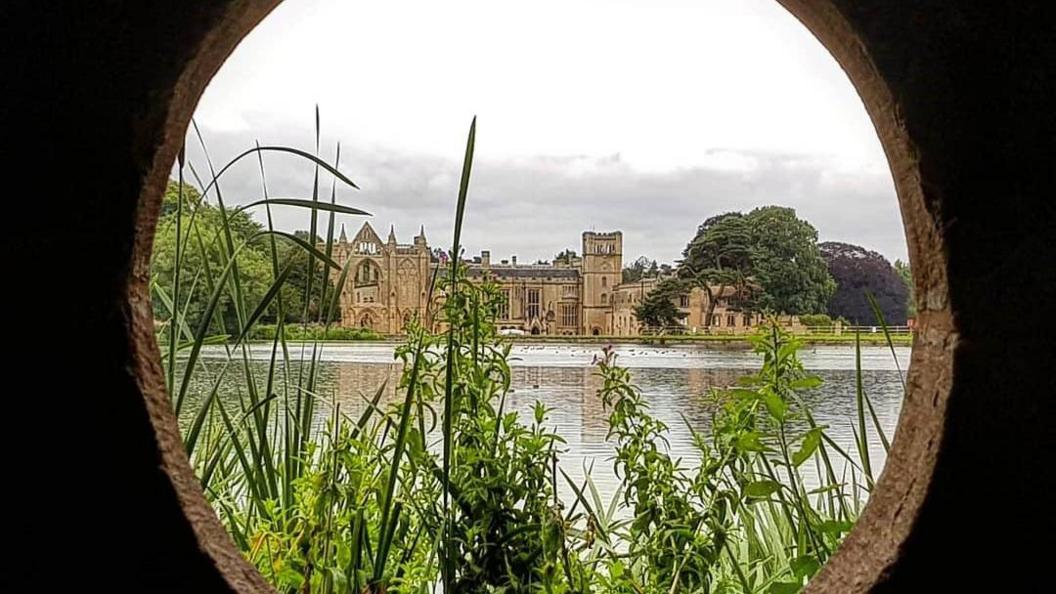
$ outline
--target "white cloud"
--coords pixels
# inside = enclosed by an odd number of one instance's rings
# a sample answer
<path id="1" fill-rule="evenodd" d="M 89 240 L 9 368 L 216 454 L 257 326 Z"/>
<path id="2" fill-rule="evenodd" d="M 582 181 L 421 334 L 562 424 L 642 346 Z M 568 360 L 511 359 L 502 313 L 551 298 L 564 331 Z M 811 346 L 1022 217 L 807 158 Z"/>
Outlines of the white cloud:
<path id="1" fill-rule="evenodd" d="M 403 240 L 425 222 L 431 242 L 447 241 L 467 125 L 474 114 L 480 116 L 467 239 L 473 249 L 492 247 L 494 254 L 518 253 L 522 260 L 547 257 L 563 247 L 575 247 L 584 228 L 623 228 L 630 259 L 642 253 L 670 261 L 701 220 L 720 211 L 776 203 L 792 206 L 819 227 L 822 237 L 860 243 L 892 258 L 905 257 L 905 244 L 886 161 L 860 100 L 839 67 L 807 30 L 773 0 L 540 0 L 530 4 L 461 0 L 440 3 L 421 0 L 393 0 L 373 3 L 332 0 L 286 0 L 242 43 L 203 95 L 196 118 L 216 154 L 232 155 L 256 140 L 312 147 L 313 108 L 321 105 L 325 155 L 341 140 L 343 166 L 364 189 L 348 201 L 372 207 L 379 230 L 394 221 Z M 303 194 L 311 182 L 311 168 L 288 166 L 286 159 L 269 159 L 269 184 Z M 229 183 L 246 191 L 259 187 L 255 166 L 233 170 Z"/>

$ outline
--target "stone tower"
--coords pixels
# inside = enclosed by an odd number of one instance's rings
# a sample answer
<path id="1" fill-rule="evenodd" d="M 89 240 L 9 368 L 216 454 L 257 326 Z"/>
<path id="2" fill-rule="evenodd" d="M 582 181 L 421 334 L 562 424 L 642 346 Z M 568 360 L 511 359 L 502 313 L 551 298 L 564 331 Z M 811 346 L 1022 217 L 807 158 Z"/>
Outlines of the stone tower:
<path id="1" fill-rule="evenodd" d="M 582 236 L 582 299 L 583 309 L 581 333 L 585 335 L 611 334 L 613 322 L 612 293 L 616 286 L 620 284 L 622 277 L 622 231 L 606 233 L 584 232 Z"/>

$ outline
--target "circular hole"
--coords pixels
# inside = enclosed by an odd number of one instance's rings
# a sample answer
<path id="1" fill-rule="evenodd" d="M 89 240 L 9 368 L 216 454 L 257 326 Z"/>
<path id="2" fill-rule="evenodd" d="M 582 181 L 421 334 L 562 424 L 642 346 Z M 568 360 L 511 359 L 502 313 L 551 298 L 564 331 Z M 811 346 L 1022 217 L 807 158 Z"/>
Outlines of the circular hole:
<path id="1" fill-rule="evenodd" d="M 905 155 L 900 152 L 905 145 L 904 140 L 900 135 L 900 130 L 892 123 L 886 123 L 881 119 L 874 119 L 874 123 L 881 131 L 881 136 L 887 150 L 889 158 L 893 163 L 899 163 L 899 159 Z M 867 76 L 872 73 L 866 72 L 860 72 L 856 74 L 861 76 L 870 82 L 865 91 L 860 87 L 860 92 L 862 92 L 866 101 L 867 107 L 875 108 L 876 101 L 880 101 L 885 99 L 885 90 L 876 79 L 868 80 Z M 919 199 L 918 192 L 919 188 L 907 187 L 906 179 L 897 179 L 897 183 L 900 187 L 904 210 L 909 209 L 906 205 L 919 207 L 918 203 L 913 201 Z M 829 47 L 837 57 L 842 56 L 841 52 L 847 52 L 847 50 L 833 50 L 833 43 L 837 43 L 841 41 L 840 36 L 836 35 L 841 32 L 837 30 L 833 34 L 831 30 L 821 30 L 829 32 L 829 37 L 823 35 L 823 39 L 829 39 Z M 855 78 L 855 68 L 864 69 L 868 72 L 868 64 L 862 65 L 863 64 L 851 62 L 845 55 L 844 68 L 847 69 L 853 81 Z M 914 237 L 912 230 L 913 221 L 911 217 L 907 217 L 911 244 L 915 241 L 919 241 L 919 237 Z M 811 24 L 810 15 L 801 11 L 796 15 L 806 19 L 809 25 Z M 532 334 L 540 332 L 540 326 L 534 326 L 531 330 Z M 819 31 L 817 27 L 822 26 L 815 23 L 814 30 L 816 34 Z M 601 333 L 599 329 L 591 329 L 591 333 Z M 376 321 L 371 319 L 366 321 L 372 326 Z M 899 441 L 895 442 L 895 451 L 898 451 Z M 911 245 L 913 249 L 920 248 L 920 245 Z M 859 535 L 863 530 L 855 531 L 855 535 Z M 919 358 L 920 354 L 914 353 L 914 358 Z M 860 539 L 868 543 L 868 538 Z M 909 215 L 913 215 L 913 211 L 909 211 Z M 825 14 L 823 10 L 817 13 Z M 836 26 L 831 23 L 828 23 L 829 26 Z M 864 85 L 864 83 L 860 81 L 860 85 Z M 223 543 L 218 546 L 224 547 Z M 831 19 L 831 14 L 827 16 Z M 919 371 L 913 371 L 919 374 Z M 899 462 L 897 459 L 893 462 Z"/>

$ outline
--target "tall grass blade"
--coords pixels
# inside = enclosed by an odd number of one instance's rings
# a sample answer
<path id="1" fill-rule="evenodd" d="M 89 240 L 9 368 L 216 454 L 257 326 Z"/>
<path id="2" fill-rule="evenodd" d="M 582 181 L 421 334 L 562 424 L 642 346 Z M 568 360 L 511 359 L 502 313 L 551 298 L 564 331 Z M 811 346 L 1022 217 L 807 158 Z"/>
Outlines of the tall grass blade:
<path id="1" fill-rule="evenodd" d="M 250 209 L 254 207 L 263 205 L 274 206 L 290 206 L 309 209 L 326 211 L 332 213 L 351 215 L 363 215 L 370 216 L 370 213 L 361 209 L 334 203 L 316 203 L 308 199 L 288 198 L 269 198 L 255 201 L 241 205 L 231 211 L 233 213 Z"/>
<path id="2" fill-rule="evenodd" d="M 291 260 L 284 268 L 271 284 L 268 290 L 261 299 L 257 306 L 247 319 L 246 325 L 242 333 L 236 341 L 241 342 L 247 338 L 256 322 L 263 316 L 271 305 L 272 301 L 276 298 L 291 272 L 293 260 Z"/>
<path id="3" fill-rule="evenodd" d="M 455 331 L 453 323 L 448 332 L 447 349 L 447 363 L 445 381 L 443 436 L 443 465 L 442 472 L 444 527 L 443 564 L 442 578 L 444 594 L 451 594 L 454 569 L 454 560 L 451 554 L 454 548 L 451 536 L 451 513 L 449 496 L 452 455 L 453 390 L 455 351 Z M 451 295 L 456 294 L 458 269 L 461 250 L 460 241 L 475 144 L 476 118 L 474 115 L 469 131 L 460 182 L 451 254 Z"/>
<path id="4" fill-rule="evenodd" d="M 206 195 L 215 185 L 222 175 L 244 158 L 266 152 L 287 153 L 308 160 L 345 184 L 356 189 L 360 189 L 351 179 L 315 155 L 299 149 L 283 146 L 258 146 L 239 154 L 218 170 L 210 183 L 203 186 L 202 195 Z"/>
<path id="5" fill-rule="evenodd" d="M 329 204 L 321 203 L 315 203 L 322 210 L 328 210 L 329 214 L 327 228 L 327 236 L 325 242 L 325 256 L 332 257 L 333 251 L 335 220 L 336 212 L 331 209 L 337 206 L 336 197 L 337 182 L 333 179 L 331 190 L 331 200 Z M 319 320 L 323 322 L 324 316 L 324 306 L 326 303 L 326 292 L 330 274 L 329 268 L 323 268 L 322 274 L 319 305 Z M 334 165 L 335 169 L 339 168 L 341 147 L 339 142 L 336 147 L 336 152 Z M 329 323 L 328 319 L 325 323 Z"/>
<path id="6" fill-rule="evenodd" d="M 180 414 L 186 394 L 191 382 L 191 378 L 204 340 L 208 334 L 209 326 L 220 301 L 226 281 L 233 269 L 233 259 L 225 267 L 220 276 L 220 281 L 215 287 L 206 308 L 201 317 L 198 328 L 195 334 L 195 340 L 187 361 L 176 402 L 176 415 Z"/>
<path id="7" fill-rule="evenodd" d="M 856 330 L 855 335 L 855 367 L 856 404 L 858 420 L 857 433 L 859 454 L 869 487 L 872 488 L 874 482 L 868 442 L 868 431 L 865 420 L 866 404 L 867 399 L 864 388 L 861 360 L 861 354 L 860 331 Z"/>
<path id="8" fill-rule="evenodd" d="M 179 340 L 179 328 L 182 321 L 177 314 L 180 291 L 180 274 L 182 266 L 181 250 L 182 234 L 183 205 L 185 153 L 186 146 L 182 146 L 178 155 L 178 187 L 176 217 L 176 235 L 173 277 L 173 291 L 175 302 L 170 312 L 171 325 L 170 330 L 168 360 L 174 362 L 176 355 L 176 347 Z M 167 379 L 167 389 L 171 395 L 175 385 L 175 365 L 170 364 L 166 375 Z"/>
<path id="9" fill-rule="evenodd" d="M 251 236 L 255 238 L 262 235 L 273 235 L 282 237 L 296 244 L 303 249 L 308 252 L 311 256 L 320 260 L 328 266 L 340 270 L 342 266 L 317 248 L 303 239 L 295 235 L 280 231 L 263 231 Z"/>
<path id="10" fill-rule="evenodd" d="M 394 504 L 396 483 L 400 472 L 400 467 L 406 443 L 406 434 L 411 420 L 417 379 L 424 353 L 424 346 L 421 340 L 413 358 L 412 368 L 407 383 L 406 394 L 400 414 L 391 464 L 388 470 L 388 481 L 381 502 L 381 525 L 382 535 L 390 535 L 395 528 L 395 523 L 399 521 L 398 502 Z M 382 541 L 379 545 L 374 577 L 375 582 L 380 581 L 383 575 L 389 542 Z"/>
<path id="11" fill-rule="evenodd" d="M 872 292 L 866 291 L 865 295 L 869 303 L 871 309 L 878 323 L 881 327 L 896 367 L 904 394 L 906 390 L 906 385 L 895 349 L 890 331 L 882 311 Z"/>

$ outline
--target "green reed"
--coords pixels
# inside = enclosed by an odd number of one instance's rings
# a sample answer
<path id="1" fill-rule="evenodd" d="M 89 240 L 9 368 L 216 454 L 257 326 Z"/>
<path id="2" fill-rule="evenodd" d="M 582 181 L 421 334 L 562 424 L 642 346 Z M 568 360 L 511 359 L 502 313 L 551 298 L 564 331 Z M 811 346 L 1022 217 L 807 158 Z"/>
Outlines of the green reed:
<path id="1" fill-rule="evenodd" d="M 700 459 L 688 466 L 666 453 L 667 426 L 650 415 L 648 403 L 609 348 L 596 361 L 619 487 L 611 501 L 603 501 L 590 475 L 577 484 L 558 465 L 565 441 L 547 428 L 548 410 L 538 402 L 527 420 L 508 410 L 510 345 L 498 336 L 495 321 L 504 297 L 494 284 L 466 281 L 460 245 L 476 136 L 476 120 L 470 125 L 457 200 L 449 269 L 435 268 L 424 317 L 413 321 L 395 357 L 403 364 L 394 402 L 384 403 L 385 385 L 363 398 L 364 411 L 353 419 L 320 392 L 319 369 L 326 335 L 334 325 L 349 270 L 333 259 L 335 214 L 366 215 L 364 211 L 337 203 L 337 187 L 357 188 L 340 170 L 340 147 L 329 164 L 320 157 L 320 119 L 316 111 L 315 154 L 286 147 L 256 145 L 216 170 L 195 127 L 209 175 L 203 179 L 181 152 L 178 164 L 173 275 L 152 282 L 162 320 L 166 377 L 175 412 L 184 420 L 184 444 L 204 491 L 245 556 L 282 592 L 581 592 L 614 593 L 795 592 L 826 563 L 856 519 L 876 479 L 868 451 L 870 431 L 890 447 L 862 382 L 860 344 L 856 344 L 856 453 L 845 452 L 815 421 L 802 395 L 821 384 L 797 359 L 798 341 L 771 324 L 752 340 L 762 367 L 737 384 L 703 394 L 715 404 L 711 430 L 705 434 L 688 425 Z M 305 198 L 270 197 L 264 155 L 298 159 L 314 169 L 311 195 Z M 221 178 L 238 161 L 256 157 L 263 197 L 229 209 L 221 192 Z M 327 213 L 322 247 L 273 227 L 272 209 L 280 206 L 310 210 L 310 238 L 317 237 L 320 213 Z M 264 244 L 271 278 L 257 299 L 250 299 L 240 271 L 250 245 Z M 300 326 L 289 326 L 283 288 L 291 280 L 296 249 L 307 255 Z M 243 238 L 234 227 L 240 212 L 262 206 L 267 226 Z M 264 363 L 251 357 L 248 341 L 266 329 L 269 348 Z M 221 397 L 221 381 L 230 374 L 239 380 L 236 402 Z M 185 169 L 206 198 L 194 203 L 185 197 Z M 208 207 L 220 211 L 219 230 L 202 224 Z M 821 485 L 808 490 L 802 472 L 811 465 Z M 192 316 L 191 295 L 206 296 L 204 309 Z M 221 358 L 202 358 L 206 346 L 223 346 Z M 205 388 L 190 398 L 194 378 L 209 378 Z M 570 502 L 558 498 L 559 480 L 574 493 Z M 321 304 L 313 320 L 308 306 L 314 294 Z M 323 197 L 324 175 L 331 179 L 329 200 Z M 190 254 L 201 266 L 184 271 Z M 326 419 L 324 429 L 314 429 L 317 417 Z M 263 379 L 252 372 L 265 363 Z"/>

